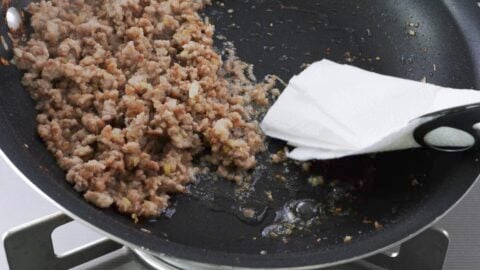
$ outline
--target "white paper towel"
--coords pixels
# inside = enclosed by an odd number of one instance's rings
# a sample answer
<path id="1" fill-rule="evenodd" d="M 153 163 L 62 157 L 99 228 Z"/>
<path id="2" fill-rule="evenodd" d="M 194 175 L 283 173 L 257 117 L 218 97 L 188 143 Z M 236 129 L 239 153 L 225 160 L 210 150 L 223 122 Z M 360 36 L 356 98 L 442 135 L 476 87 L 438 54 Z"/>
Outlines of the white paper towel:
<path id="1" fill-rule="evenodd" d="M 322 60 L 311 65 L 301 73 L 290 80 L 289 84 L 268 112 L 261 124 L 262 129 L 268 136 L 284 140 L 296 148 L 288 153 L 288 157 L 299 160 L 320 159 L 330 159 L 359 154 L 388 151 L 419 147 L 413 138 L 413 130 L 422 122 L 416 118 L 429 113 L 453 107 L 480 102 L 480 92 L 472 90 L 459 90 L 377 74 L 351 66 L 338 64 L 327 60 Z"/>

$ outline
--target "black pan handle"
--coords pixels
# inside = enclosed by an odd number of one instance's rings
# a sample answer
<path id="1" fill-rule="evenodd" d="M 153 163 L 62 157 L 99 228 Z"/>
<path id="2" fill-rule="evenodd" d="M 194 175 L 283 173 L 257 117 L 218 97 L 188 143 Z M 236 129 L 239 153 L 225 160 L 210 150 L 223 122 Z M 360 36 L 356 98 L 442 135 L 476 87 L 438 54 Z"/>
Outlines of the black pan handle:
<path id="1" fill-rule="evenodd" d="M 81 247 L 64 255 L 59 256 L 55 253 L 51 236 L 54 230 L 59 227 L 72 221 L 72 219 L 60 212 L 39 219 L 11 230 L 6 233 L 3 240 L 6 256 L 10 269 L 14 270 L 31 269 L 69 269 L 87 262 L 119 249 L 123 246 L 109 239 L 104 239 Z"/>
<path id="2" fill-rule="evenodd" d="M 456 107 L 428 114 L 421 117 L 418 119 L 432 119 L 419 125 L 414 131 L 413 136 L 417 143 L 424 147 L 446 152 L 455 152 L 464 151 L 480 145 L 480 125 L 475 127 L 473 126 L 480 123 L 480 102 L 472 104 Z M 463 131 L 471 135 L 475 141 L 473 145 L 462 147 L 450 147 L 436 146 L 429 143 L 424 139 L 428 133 L 441 127 L 449 127 Z"/>

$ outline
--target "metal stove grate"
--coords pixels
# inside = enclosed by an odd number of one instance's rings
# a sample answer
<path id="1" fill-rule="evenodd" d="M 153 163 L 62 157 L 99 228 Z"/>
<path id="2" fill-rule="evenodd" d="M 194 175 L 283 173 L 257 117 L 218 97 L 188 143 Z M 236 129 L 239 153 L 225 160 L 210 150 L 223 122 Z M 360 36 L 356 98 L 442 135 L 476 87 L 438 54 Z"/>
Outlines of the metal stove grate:
<path id="1" fill-rule="evenodd" d="M 117 270 L 148 269 L 172 270 L 189 269 L 220 269 L 219 267 L 165 257 L 159 257 L 137 250 L 132 250 L 106 238 L 76 249 L 60 257 L 55 254 L 51 237 L 52 232 L 57 228 L 73 220 L 61 212 L 31 222 L 15 228 L 6 233 L 3 240 L 10 270 L 37 269 L 110 269 Z M 448 233 L 444 230 L 431 228 L 403 244 L 396 250 L 375 255 L 366 259 L 326 269 L 331 270 L 379 270 L 383 269 L 400 270 L 439 270 L 443 267 L 449 243 Z"/>

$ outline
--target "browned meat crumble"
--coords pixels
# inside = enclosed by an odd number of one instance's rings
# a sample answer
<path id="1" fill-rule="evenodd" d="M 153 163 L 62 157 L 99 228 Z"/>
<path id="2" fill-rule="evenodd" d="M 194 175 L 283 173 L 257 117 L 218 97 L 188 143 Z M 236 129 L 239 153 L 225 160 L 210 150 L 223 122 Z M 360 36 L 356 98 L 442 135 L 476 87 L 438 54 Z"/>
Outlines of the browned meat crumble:
<path id="1" fill-rule="evenodd" d="M 273 79 L 257 84 L 247 75 L 249 66 L 232 56 L 225 62 L 213 47 L 214 27 L 197 13 L 208 4 L 209 0 L 52 0 L 29 4 L 27 10 L 31 15 L 32 33 L 26 42 L 15 41 L 14 60 L 18 68 L 25 70 L 22 82 L 36 102 L 38 132 L 63 169 L 67 172 L 66 179 L 73 184 L 76 190 L 83 193 L 86 200 L 103 209 L 115 205 L 121 213 L 147 217 L 158 216 L 168 206 L 170 195 L 185 192 L 185 186 L 194 180 L 194 175 L 199 169 L 192 165 L 192 157 L 199 156 L 216 167 L 219 175 L 238 182 L 242 182 L 242 173 L 256 166 L 255 154 L 263 150 L 263 136 L 254 117 L 254 105 L 268 106 L 266 91 L 273 88 Z"/>

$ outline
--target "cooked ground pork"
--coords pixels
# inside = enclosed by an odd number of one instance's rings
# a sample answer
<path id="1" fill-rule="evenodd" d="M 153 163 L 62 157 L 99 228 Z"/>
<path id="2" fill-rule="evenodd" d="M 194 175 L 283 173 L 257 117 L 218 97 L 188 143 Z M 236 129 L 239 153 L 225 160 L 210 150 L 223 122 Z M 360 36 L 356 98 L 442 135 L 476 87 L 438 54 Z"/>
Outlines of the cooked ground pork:
<path id="1" fill-rule="evenodd" d="M 194 180 L 194 175 L 199 169 L 192 165 L 192 159 L 197 156 L 215 165 L 220 175 L 238 182 L 242 181 L 241 173 L 256 166 L 255 154 L 264 149 L 263 137 L 253 114 L 255 105 L 268 106 L 267 91 L 273 87 L 272 79 L 256 84 L 246 74 L 249 66 L 230 55 L 226 61 L 213 48 L 214 27 L 199 16 L 198 11 L 208 4 L 210 0 L 57 0 L 43 1 L 28 5 L 33 31 L 25 43 L 19 39 L 15 41 L 14 58 L 17 67 L 25 71 L 22 82 L 36 102 L 38 132 L 67 174 L 66 179 L 90 202 L 103 209 L 115 205 L 118 210 L 135 218 L 158 216 L 168 205 L 170 194 L 185 192 L 185 186 Z"/>

